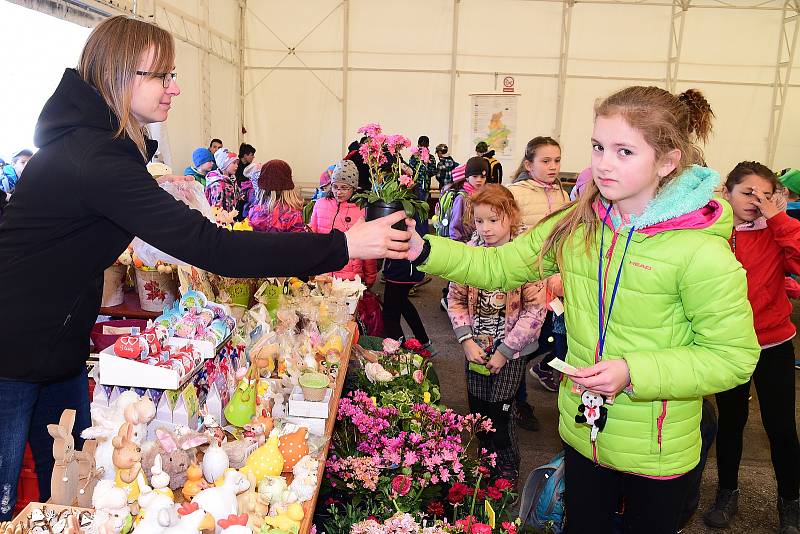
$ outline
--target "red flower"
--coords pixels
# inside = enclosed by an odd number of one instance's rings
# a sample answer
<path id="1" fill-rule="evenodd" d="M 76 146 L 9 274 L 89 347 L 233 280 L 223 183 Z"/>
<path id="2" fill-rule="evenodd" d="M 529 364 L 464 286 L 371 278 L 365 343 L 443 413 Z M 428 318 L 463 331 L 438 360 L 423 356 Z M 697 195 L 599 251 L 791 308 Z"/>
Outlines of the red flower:
<path id="1" fill-rule="evenodd" d="M 500 478 L 495 481 L 494 486 L 497 490 L 502 491 L 506 490 L 511 489 L 513 488 L 513 484 L 508 480 L 503 478 Z"/>
<path id="2" fill-rule="evenodd" d="M 479 468 L 478 466 L 478 472 L 485 477 L 489 475 L 490 473 L 490 471 L 488 467 L 484 466 L 480 466 Z"/>
<path id="3" fill-rule="evenodd" d="M 429 350 L 425 349 L 422 349 L 416 352 L 421 356 L 421 357 L 426 359 L 431 357 L 431 353 Z"/>
<path id="4" fill-rule="evenodd" d="M 444 515 L 444 507 L 442 503 L 438 501 L 432 501 L 428 503 L 427 512 L 432 515 L 439 517 Z"/>
<path id="5" fill-rule="evenodd" d="M 502 498 L 503 494 L 501 491 L 492 486 L 488 488 L 487 493 L 488 497 L 493 500 L 499 500 Z"/>
<path id="6" fill-rule="evenodd" d="M 415 338 L 407 339 L 403 344 L 404 348 L 414 351 L 417 351 L 423 349 L 423 346 L 420 341 Z"/>
<path id="7" fill-rule="evenodd" d="M 463 501 L 470 489 L 470 488 L 465 485 L 460 483 L 455 483 L 450 489 L 448 493 L 447 498 L 448 502 L 454 505 L 459 504 Z"/>
<path id="8" fill-rule="evenodd" d="M 460 528 L 464 532 L 468 534 L 492 534 L 492 530 L 490 526 L 486 524 L 478 522 L 474 516 L 468 516 L 465 518 L 455 522 L 456 527 Z"/>
<path id="9" fill-rule="evenodd" d="M 479 502 L 485 500 L 486 496 L 486 491 L 482 489 L 478 489 L 476 493 L 475 494 L 477 502 Z"/>
<path id="10" fill-rule="evenodd" d="M 367 516 L 366 521 L 372 521 L 379 522 L 377 517 L 373 515 L 372 515 L 368 517 Z"/>
<path id="11" fill-rule="evenodd" d="M 517 526 L 515 523 L 507 522 L 502 522 L 501 527 L 509 534 L 517 534 Z"/>
<path id="12" fill-rule="evenodd" d="M 408 494 L 411 489 L 412 481 L 410 477 L 405 475 L 397 475 L 392 479 L 391 483 L 391 487 L 394 493 L 401 496 Z"/>

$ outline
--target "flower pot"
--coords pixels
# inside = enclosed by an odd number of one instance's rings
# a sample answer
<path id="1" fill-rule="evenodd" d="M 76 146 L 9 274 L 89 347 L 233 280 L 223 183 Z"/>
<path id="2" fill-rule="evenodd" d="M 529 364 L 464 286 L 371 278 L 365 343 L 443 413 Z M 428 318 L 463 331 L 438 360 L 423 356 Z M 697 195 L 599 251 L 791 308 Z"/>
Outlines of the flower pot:
<path id="1" fill-rule="evenodd" d="M 105 269 L 104 274 L 104 282 L 102 299 L 101 303 L 101 307 L 112 307 L 122 304 L 124 300 L 124 287 L 127 275 L 128 266 L 124 265 L 113 265 Z"/>
<path id="2" fill-rule="evenodd" d="M 377 201 L 372 203 L 368 203 L 366 207 L 366 221 L 372 221 L 399 211 L 404 211 L 402 203 L 398 201 L 387 203 L 381 201 Z M 392 228 L 405 231 L 407 227 L 403 219 L 393 225 Z"/>
<path id="3" fill-rule="evenodd" d="M 142 310 L 154 312 L 161 312 L 164 308 L 172 305 L 179 297 L 176 279 L 172 274 L 160 273 L 156 270 L 144 270 L 136 269 L 136 284 L 140 302 L 140 306 Z"/>

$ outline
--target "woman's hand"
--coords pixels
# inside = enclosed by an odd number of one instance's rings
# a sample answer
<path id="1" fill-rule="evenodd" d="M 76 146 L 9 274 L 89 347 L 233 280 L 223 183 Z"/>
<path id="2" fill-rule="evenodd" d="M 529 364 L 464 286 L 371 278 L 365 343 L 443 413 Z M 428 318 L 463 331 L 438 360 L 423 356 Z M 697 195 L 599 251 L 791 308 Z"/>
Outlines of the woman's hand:
<path id="1" fill-rule="evenodd" d="M 467 339 L 462 343 L 462 347 L 464 351 L 466 359 L 470 362 L 482 365 L 486 363 L 485 356 L 485 352 L 471 339 Z"/>
<path id="2" fill-rule="evenodd" d="M 414 221 L 405 217 L 405 213 L 401 211 L 373 221 L 367 222 L 360 220 L 345 233 L 350 259 L 377 259 L 381 258 L 398 259 L 408 259 L 409 241 L 412 233 L 391 228 L 392 225 L 405 219 L 408 228 L 413 228 Z"/>
<path id="3" fill-rule="evenodd" d="M 506 357 L 501 353 L 496 350 L 492 356 L 486 364 L 486 368 L 493 374 L 499 373 L 502 368 L 508 361 Z"/>
<path id="4" fill-rule="evenodd" d="M 164 176 L 157 177 L 156 180 L 158 183 L 173 182 L 190 181 L 190 182 L 195 180 L 192 176 L 170 175 L 162 175 Z"/>
<path id="5" fill-rule="evenodd" d="M 778 199 L 779 195 L 776 193 L 767 198 L 765 194 L 754 186 L 751 190 L 755 198 L 753 203 L 765 218 L 769 219 L 783 211 L 778 204 Z"/>
<path id="6" fill-rule="evenodd" d="M 624 359 L 619 359 L 615 360 L 604 360 L 592 366 L 578 369 L 576 373 L 569 377 L 577 384 L 592 392 L 607 396 L 615 395 L 630 384 L 630 377 L 628 365 Z"/>

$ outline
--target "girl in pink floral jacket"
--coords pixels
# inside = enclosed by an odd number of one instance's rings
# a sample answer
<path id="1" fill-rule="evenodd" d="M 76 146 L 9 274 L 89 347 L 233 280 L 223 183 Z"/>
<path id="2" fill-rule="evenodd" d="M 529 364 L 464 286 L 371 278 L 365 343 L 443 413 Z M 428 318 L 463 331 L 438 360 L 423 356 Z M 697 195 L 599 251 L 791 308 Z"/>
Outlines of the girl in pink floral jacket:
<path id="1" fill-rule="evenodd" d="M 465 353 L 465 368 L 470 411 L 487 416 L 491 419 L 496 432 L 479 436 L 482 447 L 497 455 L 497 470 L 499 475 L 516 483 L 519 471 L 519 452 L 517 448 L 514 397 L 524 375 L 526 356 L 538 348 L 538 338 L 546 312 L 542 283 L 529 283 L 513 291 L 487 291 L 451 282 L 448 298 L 448 312 L 455 334 Z M 523 232 L 518 208 L 511 193 L 502 185 L 490 184 L 473 196 L 467 206 L 465 214 L 475 227 L 478 234 L 468 243 L 472 246 L 501 246 Z"/>

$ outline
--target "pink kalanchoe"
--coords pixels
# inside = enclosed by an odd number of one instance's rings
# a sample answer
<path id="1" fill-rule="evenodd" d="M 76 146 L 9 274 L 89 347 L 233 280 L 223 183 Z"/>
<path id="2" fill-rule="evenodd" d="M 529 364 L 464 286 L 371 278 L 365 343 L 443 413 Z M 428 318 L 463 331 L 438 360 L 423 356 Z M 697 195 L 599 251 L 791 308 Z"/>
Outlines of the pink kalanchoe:
<path id="1" fill-rule="evenodd" d="M 404 174 L 404 175 L 400 176 L 399 181 L 402 186 L 408 188 L 412 186 L 414 182 L 413 178 L 410 176 Z"/>
<path id="2" fill-rule="evenodd" d="M 373 137 L 378 134 L 382 133 L 382 129 L 380 125 L 376 123 L 368 123 L 357 129 L 358 133 L 362 133 L 369 137 Z"/>
<path id="3" fill-rule="evenodd" d="M 412 482 L 411 477 L 404 475 L 397 475 L 392 479 L 391 484 L 392 491 L 399 496 L 404 496 L 410 492 L 412 486 Z"/>
<path id="4" fill-rule="evenodd" d="M 420 151 L 420 156 L 421 160 L 425 163 L 428 163 L 430 160 L 430 153 L 428 148 L 426 147 L 421 147 L 419 153 Z"/>
<path id="5" fill-rule="evenodd" d="M 383 351 L 389 354 L 394 354 L 401 348 L 401 344 L 399 341 L 389 338 L 383 339 Z"/>
<path id="6" fill-rule="evenodd" d="M 419 369 L 415 370 L 412 376 L 414 381 L 419 384 L 422 384 L 425 378 L 425 376 L 423 371 Z"/>

